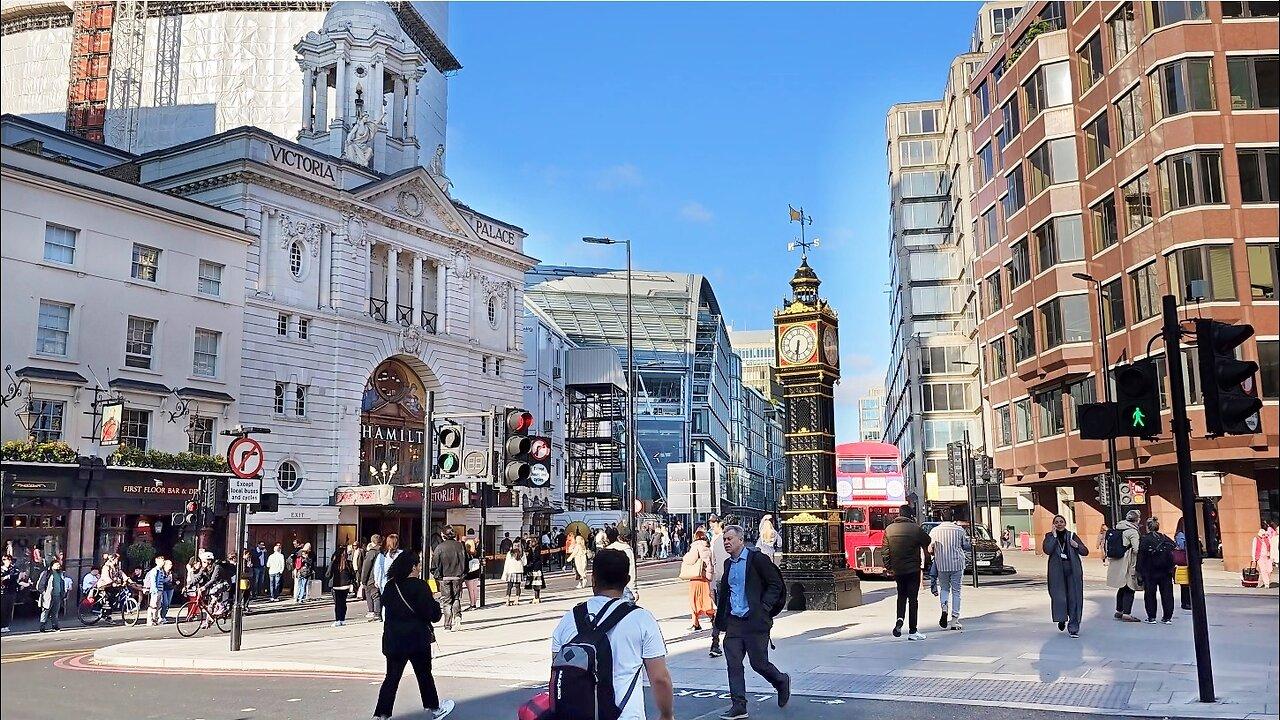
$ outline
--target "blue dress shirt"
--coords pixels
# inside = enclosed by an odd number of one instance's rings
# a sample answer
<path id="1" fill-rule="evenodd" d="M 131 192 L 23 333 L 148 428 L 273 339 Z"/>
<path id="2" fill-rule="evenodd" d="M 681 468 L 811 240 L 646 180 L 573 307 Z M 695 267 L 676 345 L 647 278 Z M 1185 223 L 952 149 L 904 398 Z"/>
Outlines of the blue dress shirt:
<path id="1" fill-rule="evenodd" d="M 744 618 L 748 617 L 750 610 L 746 592 L 746 580 L 749 548 L 744 548 L 739 554 L 737 558 L 730 557 L 728 575 L 730 612 L 734 617 Z"/>

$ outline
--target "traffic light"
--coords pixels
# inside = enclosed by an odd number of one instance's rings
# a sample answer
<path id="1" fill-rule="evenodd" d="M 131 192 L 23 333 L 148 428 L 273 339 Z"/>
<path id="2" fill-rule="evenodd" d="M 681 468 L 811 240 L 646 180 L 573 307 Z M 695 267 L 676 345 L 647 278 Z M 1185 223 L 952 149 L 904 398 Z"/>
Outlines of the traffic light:
<path id="1" fill-rule="evenodd" d="M 1104 507 L 1110 506 L 1112 502 L 1111 491 L 1111 487 L 1108 475 L 1102 474 L 1095 477 L 1095 495 L 1100 505 Z"/>
<path id="2" fill-rule="evenodd" d="M 1129 480 L 1128 483 L 1131 499 L 1131 503 L 1135 505 L 1146 505 L 1147 489 L 1145 483 L 1135 480 Z"/>
<path id="3" fill-rule="evenodd" d="M 460 424 L 450 421 L 445 421 L 436 430 L 437 452 L 436 471 L 438 477 L 447 478 L 452 478 L 462 474 L 463 458 L 465 451 L 465 428 Z"/>
<path id="4" fill-rule="evenodd" d="M 1118 503 L 1121 507 L 1140 504 L 1135 502 L 1134 491 L 1134 486 L 1130 481 L 1122 480 L 1118 485 Z"/>
<path id="5" fill-rule="evenodd" d="M 501 482 L 510 485 L 528 485 L 532 469 L 530 453 L 532 442 L 529 432 L 534 423 L 534 416 L 527 410 L 516 408 L 510 408 L 505 412 L 504 421 L 505 434 L 503 444 L 504 461 Z"/>
<path id="6" fill-rule="evenodd" d="M 541 488 L 549 486 L 551 478 L 551 438 L 544 436 L 535 436 L 530 439 L 528 455 L 530 460 L 529 486 Z"/>
<path id="7" fill-rule="evenodd" d="M 1117 413 L 1117 436 L 1153 437 L 1159 435 L 1162 429 L 1158 375 L 1153 360 L 1145 359 L 1116 367 Z"/>
<path id="8" fill-rule="evenodd" d="M 185 526 L 195 526 L 200 519 L 200 507 L 198 502 L 193 499 L 186 502 L 183 513 L 181 513 L 181 522 L 175 522 L 174 525 Z"/>
<path id="9" fill-rule="evenodd" d="M 1263 403 L 1257 396 L 1255 374 L 1260 366 L 1255 362 L 1236 359 L 1235 350 L 1254 334 L 1253 326 L 1246 324 L 1231 324 L 1205 319 L 1196 319 L 1196 326 L 1200 380 L 1203 394 L 1206 428 L 1209 435 L 1240 434 L 1252 434 L 1261 432 L 1260 413 Z"/>
<path id="10" fill-rule="evenodd" d="M 1098 403 L 1083 403 L 1077 406 L 1076 428 L 1080 431 L 1080 439 L 1093 440 L 1106 440 L 1118 437 L 1118 407 L 1116 402 L 1100 402 Z"/>

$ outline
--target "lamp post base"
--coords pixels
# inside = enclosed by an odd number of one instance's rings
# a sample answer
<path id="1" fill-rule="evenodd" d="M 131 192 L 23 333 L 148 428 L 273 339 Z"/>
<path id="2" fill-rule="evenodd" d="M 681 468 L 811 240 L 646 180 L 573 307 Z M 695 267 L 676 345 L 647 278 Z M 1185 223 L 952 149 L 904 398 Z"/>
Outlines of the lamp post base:
<path id="1" fill-rule="evenodd" d="M 793 611 L 808 610 L 834 611 L 860 606 L 863 602 L 859 579 L 854 571 L 849 569 L 809 571 L 790 571 L 784 569 L 783 575 L 788 595 L 786 608 Z"/>

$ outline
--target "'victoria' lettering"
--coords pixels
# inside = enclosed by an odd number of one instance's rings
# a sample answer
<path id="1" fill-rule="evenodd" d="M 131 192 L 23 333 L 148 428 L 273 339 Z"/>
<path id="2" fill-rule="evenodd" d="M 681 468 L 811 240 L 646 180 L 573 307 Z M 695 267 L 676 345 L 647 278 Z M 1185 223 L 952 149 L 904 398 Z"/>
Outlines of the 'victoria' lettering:
<path id="1" fill-rule="evenodd" d="M 332 165 L 290 149 L 271 143 L 269 145 L 273 161 L 329 181 L 335 181 L 335 175 Z"/>

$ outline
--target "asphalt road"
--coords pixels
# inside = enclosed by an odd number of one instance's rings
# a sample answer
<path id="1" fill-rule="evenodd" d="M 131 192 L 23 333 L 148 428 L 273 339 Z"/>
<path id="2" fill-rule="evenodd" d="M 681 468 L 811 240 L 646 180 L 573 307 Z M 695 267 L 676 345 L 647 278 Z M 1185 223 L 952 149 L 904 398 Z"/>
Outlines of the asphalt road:
<path id="1" fill-rule="evenodd" d="M 364 676 L 133 670 L 94 667 L 88 660 L 95 648 L 130 640 L 174 636 L 173 625 L 156 628 L 110 626 L 82 627 L 72 618 L 63 632 L 55 634 L 20 633 L 5 636 L 0 646 L 3 681 L 0 685 L 0 714 L 7 720 L 64 720 L 69 717 L 96 720 L 138 720 L 151 719 L 224 720 L 350 718 L 370 717 L 381 679 Z M 1049 720 L 1058 714 L 1001 708 L 880 701 L 841 700 L 824 697 L 794 696 L 786 709 L 778 709 L 774 695 L 753 695 L 750 716 L 759 720 L 905 720 L 942 712 L 951 720 Z M 531 683 L 503 681 L 500 667 L 494 669 L 493 679 L 439 678 L 440 695 L 457 701 L 456 720 L 504 720 L 515 717 L 516 708 L 538 690 Z M 332 621 L 332 608 L 326 601 L 299 608 L 283 602 L 266 606 L 246 619 L 246 630 Z M 683 720 L 709 720 L 729 707 L 726 694 L 696 689 L 676 688 L 676 715 Z M 424 718 L 414 681 L 408 676 L 400 687 L 397 704 L 401 718 Z M 642 569 L 642 578 L 669 579 L 679 570 L 673 563 Z M 572 587 L 569 577 L 551 578 L 549 592 Z M 352 605 L 352 617 L 359 621 L 363 605 Z M 1078 715 L 1079 720 L 1101 720 L 1104 716 Z M 491 602 L 500 601 L 499 591 L 489 596 Z"/>

